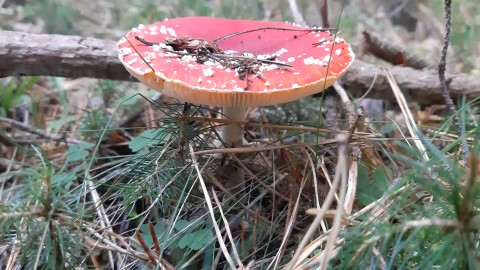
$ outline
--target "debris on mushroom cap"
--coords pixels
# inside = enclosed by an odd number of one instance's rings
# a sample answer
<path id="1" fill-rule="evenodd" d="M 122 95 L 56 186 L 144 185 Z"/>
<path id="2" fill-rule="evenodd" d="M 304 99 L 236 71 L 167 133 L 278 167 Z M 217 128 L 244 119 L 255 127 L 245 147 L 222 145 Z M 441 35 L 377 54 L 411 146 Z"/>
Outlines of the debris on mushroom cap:
<path id="1" fill-rule="evenodd" d="M 297 26 L 281 22 L 245 21 L 205 17 L 188 17 L 168 20 L 145 26 L 141 25 L 134 29 L 120 40 L 118 47 L 119 58 L 131 74 L 154 89 L 184 101 L 200 104 L 239 106 L 251 106 L 275 104 L 295 100 L 321 91 L 332 84 L 334 80 L 344 74 L 353 61 L 354 55 L 349 45 L 340 38 L 332 35 L 327 31 Z M 192 47 L 195 49 L 202 44 L 203 54 L 191 53 Z M 215 40 L 234 33 L 238 34 L 215 42 Z M 238 33 L 259 28 L 269 28 L 246 33 Z M 181 43 L 180 51 L 171 41 Z M 239 64 L 240 61 L 251 61 L 249 65 Z M 137 37 L 147 41 L 149 45 L 141 42 Z M 302 30 L 300 31 L 289 31 L 284 28 Z M 222 62 L 218 61 L 218 57 L 223 58 Z"/>

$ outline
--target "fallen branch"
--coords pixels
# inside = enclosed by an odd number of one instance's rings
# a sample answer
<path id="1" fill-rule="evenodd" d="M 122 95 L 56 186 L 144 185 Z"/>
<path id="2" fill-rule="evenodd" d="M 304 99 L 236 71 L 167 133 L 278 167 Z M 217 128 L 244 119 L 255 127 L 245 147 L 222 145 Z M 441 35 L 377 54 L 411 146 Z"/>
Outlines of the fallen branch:
<path id="1" fill-rule="evenodd" d="M 101 78 L 115 80 L 133 80 L 117 58 L 117 53 L 115 49 L 116 42 L 112 41 L 93 38 L 86 38 L 77 36 L 39 34 L 33 34 L 18 32 L 4 31 L 0 31 L 0 73 L 0 77 L 24 75 L 33 76 L 54 76 L 76 78 L 82 77 Z"/>
<path id="2" fill-rule="evenodd" d="M 63 142 L 75 144 L 87 143 L 85 142 L 80 140 L 68 138 L 61 135 L 55 134 L 50 134 L 47 132 L 41 129 L 39 129 L 29 125 L 13 119 L 2 117 L 0 117 L 0 128 L 4 128 L 2 124 L 3 123 L 9 124 L 11 126 L 32 134 L 34 134 L 38 136 L 43 139 L 52 140 L 58 142 Z"/>
<path id="3" fill-rule="evenodd" d="M 364 42 L 365 50 L 376 57 L 386 61 L 394 65 L 400 65 L 417 69 L 423 69 L 428 67 L 429 65 L 425 60 L 421 58 L 388 40 L 387 40 L 378 34 L 373 32 L 363 31 Z"/>
<path id="4" fill-rule="evenodd" d="M 134 80 L 124 68 L 117 58 L 116 41 L 113 41 L 75 36 L 36 34 L 6 31 L 0 31 L 0 63 L 9 63 L 0 65 L 0 77 L 27 75 L 32 76 L 54 76 L 75 78 L 87 77 L 116 80 Z M 433 70 L 416 70 L 411 68 L 395 66 L 388 68 L 408 99 L 423 104 L 443 104 L 443 99 L 437 71 Z M 376 75 L 377 79 L 369 97 L 383 99 L 394 99 L 390 86 L 380 67 L 356 59 L 349 72 L 342 78 L 342 85 L 354 96 L 360 97 L 370 87 Z M 468 98 L 474 98 L 480 96 L 480 77 L 466 74 L 446 74 L 446 79 L 452 98 L 457 99 L 465 94 Z"/>

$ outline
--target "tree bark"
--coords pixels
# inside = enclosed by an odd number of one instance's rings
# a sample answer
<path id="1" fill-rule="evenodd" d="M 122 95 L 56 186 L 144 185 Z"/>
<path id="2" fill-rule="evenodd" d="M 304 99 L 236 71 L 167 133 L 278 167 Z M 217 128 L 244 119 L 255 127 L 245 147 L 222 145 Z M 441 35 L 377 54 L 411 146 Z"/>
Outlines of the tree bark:
<path id="1" fill-rule="evenodd" d="M 25 75 L 30 76 L 54 76 L 76 78 L 82 77 L 101 78 L 115 80 L 133 80 L 117 58 L 117 52 L 115 48 L 116 42 L 112 41 L 93 38 L 86 38 L 78 36 L 57 35 L 49 34 L 32 34 L 20 32 L 4 31 L 0 31 L 0 77 Z"/>
<path id="2" fill-rule="evenodd" d="M 74 36 L 43 34 L 33 34 L 0 30 L 0 77 L 15 76 L 54 76 L 74 78 L 85 77 L 118 80 L 134 80 L 124 68 L 117 57 L 116 42 L 107 40 Z M 408 98 L 421 104 L 427 104 L 443 103 L 443 99 L 437 72 L 436 70 L 417 70 L 406 67 L 396 66 L 392 67 L 384 67 L 389 69 Z M 340 81 L 353 96 L 362 96 L 377 76 L 376 81 L 368 98 L 394 99 L 392 92 L 380 66 L 367 63 L 360 60 L 356 60 L 347 74 Z M 446 74 L 447 83 L 449 87 L 452 98 L 457 99 L 465 94 L 469 98 L 474 98 L 480 96 L 480 76 L 461 74 Z"/>

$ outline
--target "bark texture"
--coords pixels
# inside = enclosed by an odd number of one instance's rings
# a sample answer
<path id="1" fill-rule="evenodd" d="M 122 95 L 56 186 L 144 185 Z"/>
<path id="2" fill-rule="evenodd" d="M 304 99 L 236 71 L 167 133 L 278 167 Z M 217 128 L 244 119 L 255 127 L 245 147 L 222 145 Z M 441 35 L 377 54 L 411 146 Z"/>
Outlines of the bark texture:
<path id="1" fill-rule="evenodd" d="M 47 34 L 32 34 L 19 32 L 5 31 L 0 31 L 0 66 L 0 77 L 28 75 L 29 76 L 54 76 L 76 78 L 82 77 L 101 78 L 116 80 L 129 80 L 130 76 L 117 58 L 117 53 L 115 49 L 116 42 L 112 41 L 93 38 L 86 38 L 78 36 L 57 35 Z"/>
<path id="2" fill-rule="evenodd" d="M 0 77 L 29 75 L 27 76 L 55 76 L 75 78 L 84 77 L 98 78 L 116 80 L 134 80 L 124 68 L 117 57 L 116 46 L 116 41 L 113 41 L 75 36 L 43 34 L 32 34 L 0 30 Z M 443 103 L 443 98 L 437 71 L 433 70 L 417 70 L 406 67 L 396 66 L 392 67 L 384 67 L 389 69 L 408 98 L 413 101 L 423 104 Z M 341 82 L 352 95 L 358 97 L 363 95 L 377 76 L 376 81 L 368 98 L 393 99 L 392 92 L 380 66 L 367 63 L 360 60 L 356 60 L 347 74 L 342 78 Z M 456 99 L 464 95 L 471 99 L 480 96 L 480 76 L 465 74 L 446 74 L 446 79 L 452 98 Z"/>

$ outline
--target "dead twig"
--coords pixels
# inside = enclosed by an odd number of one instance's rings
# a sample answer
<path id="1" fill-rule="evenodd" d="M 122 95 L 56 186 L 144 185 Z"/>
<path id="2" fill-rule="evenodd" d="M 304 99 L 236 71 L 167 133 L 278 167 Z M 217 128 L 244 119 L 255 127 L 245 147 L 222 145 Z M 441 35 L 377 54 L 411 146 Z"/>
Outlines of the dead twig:
<path id="1" fill-rule="evenodd" d="M 260 68 L 262 64 L 276 65 L 279 69 L 290 69 L 292 66 L 283 62 L 275 61 L 279 56 L 274 54 L 265 59 L 256 55 L 251 54 L 247 55 L 227 55 L 218 45 L 215 41 L 210 41 L 202 39 L 186 37 L 176 38 L 166 38 L 164 42 L 161 43 L 148 41 L 139 36 L 134 36 L 135 39 L 150 47 L 157 46 L 162 50 L 168 53 L 172 53 L 181 56 L 191 56 L 198 63 L 203 64 L 208 61 L 216 62 L 225 68 L 228 68 L 236 71 L 240 79 L 246 81 L 247 83 L 245 90 L 248 90 L 251 82 L 248 78 L 248 76 L 253 75 L 262 79 Z M 142 56 L 128 38 L 129 37 L 125 37 L 128 42 L 142 60 L 154 71 L 155 71 Z"/>
<path id="2" fill-rule="evenodd" d="M 429 65 L 427 61 L 397 45 L 394 44 L 390 41 L 373 32 L 364 31 L 362 32 L 364 39 L 364 49 L 369 53 L 380 59 L 381 59 L 394 65 L 399 65 L 409 67 L 416 69 L 423 69 L 429 67 Z"/>
<path id="3" fill-rule="evenodd" d="M 13 127 L 17 128 L 29 133 L 37 135 L 42 138 L 44 139 L 51 140 L 58 142 L 63 142 L 75 144 L 86 143 L 86 142 L 80 140 L 68 138 L 62 135 L 57 135 L 48 133 L 45 131 L 41 129 L 36 128 L 22 122 L 13 119 L 2 117 L 0 117 L 0 122 L 6 123 L 12 126 Z"/>
<path id="4" fill-rule="evenodd" d="M 256 32 L 256 31 L 271 30 L 290 31 L 305 32 L 326 31 L 333 30 L 337 30 L 333 28 L 316 28 L 316 27 L 304 29 L 293 28 L 275 27 L 259 27 L 259 28 L 248 30 L 236 32 L 213 40 L 213 42 L 216 42 L 227 39 L 231 37 L 236 36 L 247 33 Z M 306 25 L 304 24 L 303 24 L 301 25 Z"/>
<path id="5" fill-rule="evenodd" d="M 438 65 L 438 74 L 443 97 L 452 117 L 452 123 L 459 137 L 462 138 L 462 157 L 464 162 L 466 162 L 468 157 L 468 144 L 466 140 L 465 136 L 462 136 L 462 130 L 457 112 L 456 107 L 450 95 L 447 83 L 445 78 L 446 64 L 446 59 L 449 43 L 449 39 L 451 27 L 451 0 L 445 0 L 444 4 L 445 14 L 445 34 L 441 57 L 440 61 Z"/>
<path id="6" fill-rule="evenodd" d="M 322 27 L 330 27 L 329 21 L 328 10 L 328 0 L 323 0 L 319 1 L 314 1 L 317 3 L 321 3 L 319 6 L 320 11 L 322 20 Z"/>

